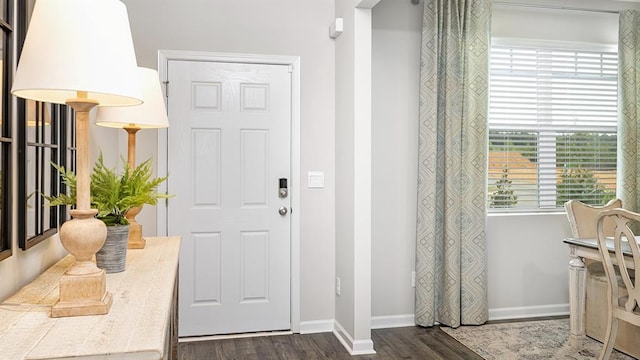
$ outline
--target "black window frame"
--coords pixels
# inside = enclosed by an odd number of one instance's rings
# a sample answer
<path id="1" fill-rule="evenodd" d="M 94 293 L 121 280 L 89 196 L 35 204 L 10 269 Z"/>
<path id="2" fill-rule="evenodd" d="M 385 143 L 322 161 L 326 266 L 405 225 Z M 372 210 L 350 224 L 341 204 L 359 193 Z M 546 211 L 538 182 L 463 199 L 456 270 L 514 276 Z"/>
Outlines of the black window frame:
<path id="1" fill-rule="evenodd" d="M 66 219 L 66 206 L 50 207 L 42 195 L 55 196 L 66 190 L 57 171 L 51 167 L 52 162 L 67 168 L 68 161 L 67 150 L 67 132 L 70 114 L 70 110 L 64 105 L 35 102 L 35 110 L 28 121 L 19 121 L 18 130 L 18 201 L 18 232 L 19 245 L 22 250 L 28 249 L 57 233 L 59 227 Z M 22 100 L 18 112 L 22 119 L 27 116 L 24 104 L 29 102 Z M 33 181 L 33 189 L 27 187 L 29 179 Z M 30 161 L 32 165 L 32 174 L 27 166 Z M 49 112 L 50 116 L 46 118 L 45 114 Z"/>
<path id="2" fill-rule="evenodd" d="M 12 240 L 11 223 L 13 211 L 12 206 L 12 161 L 13 144 L 11 122 L 12 116 L 10 85 L 12 82 L 13 56 L 14 42 L 13 38 L 14 28 L 11 23 L 14 11 L 14 2 L 11 0 L 4 0 L 0 6 L 3 6 L 3 10 L 4 18 L 0 19 L 0 28 L 3 32 L 2 71 L 2 95 L 0 101 L 2 101 L 2 111 L 0 115 L 4 120 L 0 126 L 0 186 L 1 190 L 0 211 L 0 261 L 9 257 L 13 254 L 12 245 Z M 25 8 L 18 2 L 18 13 Z"/>

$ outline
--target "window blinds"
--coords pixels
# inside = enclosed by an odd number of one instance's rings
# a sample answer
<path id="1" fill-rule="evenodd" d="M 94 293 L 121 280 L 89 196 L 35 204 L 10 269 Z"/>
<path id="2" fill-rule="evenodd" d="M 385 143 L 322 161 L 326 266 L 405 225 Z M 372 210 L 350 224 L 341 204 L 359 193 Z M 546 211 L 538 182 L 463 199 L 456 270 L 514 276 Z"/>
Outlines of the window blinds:
<path id="1" fill-rule="evenodd" d="M 489 142 L 488 204 L 491 211 L 511 211 L 554 210 L 570 199 L 577 199 L 593 204 L 602 203 L 615 196 L 616 172 L 617 54 L 612 52 L 583 51 L 535 48 L 493 46 L 491 52 L 490 75 Z"/>

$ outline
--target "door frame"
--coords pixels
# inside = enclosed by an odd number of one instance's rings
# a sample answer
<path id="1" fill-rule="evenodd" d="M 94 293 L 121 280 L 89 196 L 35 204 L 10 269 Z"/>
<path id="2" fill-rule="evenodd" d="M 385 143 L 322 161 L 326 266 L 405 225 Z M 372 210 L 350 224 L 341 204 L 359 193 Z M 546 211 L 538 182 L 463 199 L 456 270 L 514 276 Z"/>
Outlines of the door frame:
<path id="1" fill-rule="evenodd" d="M 291 70 L 291 169 L 290 189 L 291 203 L 291 220 L 290 227 L 291 237 L 290 254 L 291 262 L 290 266 L 291 274 L 290 293 L 291 331 L 299 334 L 300 320 L 300 196 L 301 191 L 300 174 L 300 56 L 284 56 L 188 51 L 158 50 L 158 69 L 160 80 L 164 84 L 168 81 L 168 61 L 173 60 L 208 62 L 279 65 L 289 66 Z M 157 170 L 158 176 L 168 176 L 168 129 L 158 129 Z M 157 236 L 168 236 L 168 200 L 164 206 L 156 206 L 157 216 Z M 158 191 L 167 192 L 166 181 Z M 164 93 L 167 87 L 162 87 Z M 165 94 L 165 102 L 167 102 L 166 93 Z"/>

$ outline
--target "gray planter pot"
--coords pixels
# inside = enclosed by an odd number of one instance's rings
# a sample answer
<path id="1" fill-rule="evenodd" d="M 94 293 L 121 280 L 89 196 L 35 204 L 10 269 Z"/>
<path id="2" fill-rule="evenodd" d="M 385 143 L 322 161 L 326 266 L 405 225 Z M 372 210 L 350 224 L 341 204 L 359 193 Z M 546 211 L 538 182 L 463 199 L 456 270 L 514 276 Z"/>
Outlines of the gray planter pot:
<path id="1" fill-rule="evenodd" d="M 122 225 L 118 226 L 107 226 L 107 235 L 104 246 L 96 254 L 96 263 L 99 268 L 104 269 L 108 273 L 115 273 L 124 271 L 126 260 L 128 238 L 130 225 Z"/>

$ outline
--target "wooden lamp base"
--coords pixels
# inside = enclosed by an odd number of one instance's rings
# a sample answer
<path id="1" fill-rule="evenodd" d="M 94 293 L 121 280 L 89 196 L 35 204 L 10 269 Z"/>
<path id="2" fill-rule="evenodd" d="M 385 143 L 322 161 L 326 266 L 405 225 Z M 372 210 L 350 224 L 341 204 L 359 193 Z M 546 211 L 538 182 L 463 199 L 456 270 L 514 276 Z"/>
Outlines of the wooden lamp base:
<path id="1" fill-rule="evenodd" d="M 98 268 L 93 260 L 93 256 L 103 246 L 106 236 L 106 227 L 104 223 L 94 217 L 97 213 L 96 209 L 82 210 L 75 209 L 70 211 L 73 219 L 65 222 L 60 229 L 60 239 L 62 244 L 69 253 L 73 255 L 75 259 L 74 265 L 66 271 L 60 279 L 59 288 L 59 300 L 52 308 L 51 317 L 62 317 L 92 315 L 103 315 L 108 313 L 112 304 L 112 294 L 106 291 L 106 276 L 104 270 Z"/>
<path id="2" fill-rule="evenodd" d="M 142 225 L 136 222 L 134 223 L 130 223 L 130 230 L 128 244 L 128 249 L 141 249 L 145 248 L 146 244 L 146 240 L 142 236 Z"/>
<path id="3" fill-rule="evenodd" d="M 142 225 L 136 221 L 135 217 L 142 210 L 142 206 L 141 206 L 130 209 L 126 214 L 126 218 L 130 225 L 128 244 L 128 249 L 143 249 L 146 244 L 146 240 L 142 236 Z"/>
<path id="4" fill-rule="evenodd" d="M 90 315 L 100 315 L 107 314 L 112 304 L 113 299 L 112 294 L 106 291 L 106 279 L 105 270 L 99 272 L 94 274 L 80 276 L 65 274 L 60 278 L 60 296 L 59 301 L 51 308 L 51 316 L 55 318 L 60 317 L 64 317 Z"/>

